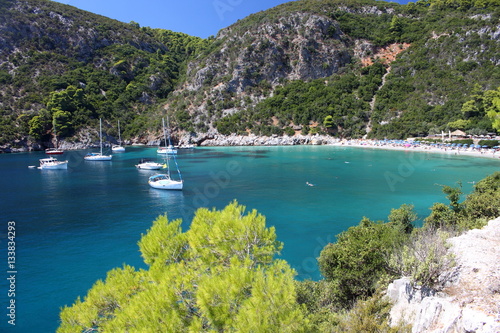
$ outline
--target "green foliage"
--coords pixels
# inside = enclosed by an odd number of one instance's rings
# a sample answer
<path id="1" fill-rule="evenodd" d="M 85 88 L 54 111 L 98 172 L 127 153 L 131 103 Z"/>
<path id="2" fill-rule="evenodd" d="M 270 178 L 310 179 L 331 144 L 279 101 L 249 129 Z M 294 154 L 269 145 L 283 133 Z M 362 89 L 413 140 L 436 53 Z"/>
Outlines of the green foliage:
<path id="1" fill-rule="evenodd" d="M 450 207 L 442 203 L 435 203 L 430 209 L 431 213 L 425 220 L 425 226 L 435 229 L 453 227 L 456 222 L 454 212 Z"/>
<path id="2" fill-rule="evenodd" d="M 500 172 L 496 172 L 482 180 L 476 184 L 473 192 L 467 196 L 463 202 L 458 202 L 461 192 L 460 187 L 443 187 L 443 192 L 448 195 L 447 197 L 450 201 L 450 207 L 440 203 L 435 203 L 431 209 L 431 213 L 425 220 L 424 227 L 431 228 L 442 228 L 462 231 L 482 227 L 487 220 L 500 216 L 500 180 Z"/>
<path id="3" fill-rule="evenodd" d="M 138 244 L 146 263 L 150 266 L 149 270 L 137 271 L 128 266 L 111 271 L 104 282 L 98 281 L 88 293 L 83 302 L 78 299 L 73 306 L 64 308 L 61 312 L 61 325 L 57 332 L 79 332 L 87 330 L 97 330 L 101 332 L 203 332 L 222 331 L 253 332 L 309 332 L 310 326 L 304 307 L 297 303 L 294 278 L 295 273 L 285 261 L 272 258 L 283 247 L 276 239 L 274 228 L 265 228 L 265 218 L 254 211 L 245 214 L 245 208 L 234 202 L 220 211 L 203 209 L 197 211 L 188 231 L 182 233 L 180 220 L 169 222 L 166 216 L 159 217 Z"/>
<path id="4" fill-rule="evenodd" d="M 483 101 L 485 106 L 484 108 L 488 117 L 492 123 L 492 127 L 499 131 L 500 131 L 500 87 L 498 87 L 497 90 L 490 90 L 485 92 Z"/>
<path id="5" fill-rule="evenodd" d="M 403 204 L 400 208 L 396 209 L 392 209 L 388 218 L 389 222 L 396 224 L 401 226 L 402 230 L 406 233 L 411 233 L 414 227 L 413 224 L 418 218 L 417 214 L 414 211 L 414 205 Z"/>
<path id="6" fill-rule="evenodd" d="M 0 86 L 4 117 L 0 123 L 0 143 L 25 136 L 24 127 L 10 124 L 22 114 L 37 116 L 43 108 L 53 113 L 49 102 L 66 102 L 58 93 L 67 94 L 75 87 L 82 93 L 80 103 L 53 109 L 70 112 L 68 130 L 63 135 L 72 135 L 82 128 L 95 126 L 95 119 L 102 118 L 111 124 L 120 119 L 124 127 L 122 133 L 126 139 L 156 127 L 154 120 L 166 102 L 176 119 L 176 129 L 188 131 L 206 131 L 213 126 L 224 134 L 253 132 L 260 135 L 289 134 L 291 125 L 302 125 L 306 134 L 313 123 L 322 124 L 327 116 L 333 116 L 326 127 L 329 133 L 343 137 L 363 137 L 370 123 L 372 138 L 402 138 L 446 130 L 450 126 L 463 129 L 470 133 L 487 133 L 499 128 L 497 89 L 500 84 L 500 68 L 494 64 L 500 49 L 491 35 L 479 32 L 493 30 L 498 17 L 497 0 L 459 1 L 420 1 L 405 5 L 367 0 L 322 0 L 320 6 L 313 0 L 286 3 L 261 13 L 256 13 L 230 26 L 225 35 L 204 39 L 166 30 L 141 27 L 135 22 L 125 24 L 54 2 L 29 0 L 14 9 L 12 1 L 4 1 L 0 13 L 3 24 L 11 28 L 2 30 L 5 48 L 0 56 Z M 295 57 L 284 54 L 297 46 L 288 36 L 272 36 L 271 40 L 260 41 L 244 33 L 261 29 L 261 25 L 275 25 L 291 13 L 302 13 L 305 20 L 315 15 L 336 21 L 324 30 L 321 37 L 345 55 L 334 70 L 332 64 L 321 59 L 320 65 L 331 77 L 308 81 L 286 82 L 285 78 Z M 412 43 L 410 47 L 390 64 L 391 72 L 381 82 L 387 66 L 378 63 L 363 69 L 349 41 L 366 40 L 376 48 L 363 51 L 365 57 L 393 43 Z M 174 96 L 171 92 L 193 78 L 202 68 L 209 69 L 211 60 L 228 53 L 228 72 L 207 73 L 199 91 L 182 91 Z M 230 85 L 241 51 L 248 60 L 241 71 L 246 91 L 237 94 Z M 207 92 L 216 83 L 228 84 L 228 89 L 212 100 L 207 101 Z M 273 73 L 262 73 L 261 54 L 273 53 Z M 302 48 L 307 53 L 318 53 L 315 37 L 302 36 L 311 42 Z M 51 118 L 43 116 L 43 127 L 50 127 Z M 44 133 L 32 137 L 42 140 Z M 75 44 L 74 35 L 81 36 Z M 282 85 L 276 89 L 277 79 Z M 255 100 L 262 101 L 254 107 Z"/>
<path id="7" fill-rule="evenodd" d="M 45 133 L 45 128 L 44 123 L 41 117 L 39 116 L 34 116 L 29 122 L 29 135 L 35 139 L 40 140 Z"/>
<path id="8" fill-rule="evenodd" d="M 387 256 L 401 243 L 405 236 L 401 232 L 401 225 L 393 223 L 377 223 L 364 218 L 358 226 L 351 227 L 346 231 L 337 236 L 337 242 L 326 246 L 322 251 L 318 261 L 321 272 L 325 279 L 333 283 L 335 299 L 346 307 L 353 299 L 371 296 L 376 288 L 376 283 L 387 271 Z"/>
<path id="9" fill-rule="evenodd" d="M 52 126 L 52 114 L 57 111 L 70 112 L 66 123 L 57 129 L 59 136 L 70 136 L 80 129 L 95 125 L 95 119 L 102 118 L 116 126 L 116 119 L 121 119 L 125 128 L 122 132 L 126 138 L 145 131 L 151 124 L 141 122 L 138 118 L 166 98 L 180 78 L 188 58 L 195 56 L 211 43 L 207 40 L 161 29 L 141 28 L 136 24 L 126 24 L 55 2 L 30 0 L 15 8 L 8 2 L 2 10 L 2 24 L 11 27 L 3 36 L 5 48 L 0 56 L 0 88 L 3 92 L 2 102 L 16 117 L 23 112 L 38 117 L 42 109 L 49 110 L 50 116 L 38 118 L 43 123 L 32 131 L 32 138 L 39 140 L 44 139 L 44 133 L 34 133 L 42 126 L 44 131 Z M 0 123 L 0 141 L 8 132 L 7 127 Z M 74 36 L 79 36 L 78 43 L 74 42 Z M 17 132 L 18 136 L 29 134 Z"/>
<path id="10" fill-rule="evenodd" d="M 364 300 L 357 301 L 353 308 L 339 317 L 339 322 L 328 331 L 330 332 L 336 332 L 340 333 L 345 332 L 374 332 L 397 333 L 407 333 L 411 332 L 411 327 L 402 324 L 398 325 L 391 325 L 390 312 L 392 305 L 385 293 L 379 292 Z"/>
<path id="11" fill-rule="evenodd" d="M 461 182 L 457 182 L 458 187 L 453 187 L 446 185 L 442 185 L 442 191 L 447 195 L 446 198 L 450 201 L 450 205 L 452 209 L 456 212 L 460 211 L 461 210 L 461 206 L 459 202 L 460 199 L 462 194 L 463 194 L 462 190 L 462 186 Z"/>
<path id="12" fill-rule="evenodd" d="M 285 125 L 297 125 L 308 126 L 315 122 L 322 124 L 328 116 L 328 124 L 332 129 L 343 128 L 339 135 L 346 136 L 359 136 L 365 133 L 364 129 L 366 124 L 369 105 L 365 100 L 359 100 L 354 96 L 362 90 L 370 100 L 373 95 L 373 90 L 367 88 L 374 81 L 380 80 L 385 68 L 380 71 L 374 71 L 366 70 L 361 77 L 350 74 L 333 77 L 327 81 L 323 79 L 309 82 L 295 81 L 281 87 L 276 88 L 274 95 L 258 104 L 253 110 L 240 113 L 240 118 L 248 121 L 257 121 L 270 126 L 273 118 Z"/>
<path id="13" fill-rule="evenodd" d="M 492 148 L 494 147 L 499 146 L 499 141 L 497 140 L 480 140 L 479 142 L 478 140 L 478 145 L 482 146 L 480 147 L 487 146 L 488 148 Z"/>

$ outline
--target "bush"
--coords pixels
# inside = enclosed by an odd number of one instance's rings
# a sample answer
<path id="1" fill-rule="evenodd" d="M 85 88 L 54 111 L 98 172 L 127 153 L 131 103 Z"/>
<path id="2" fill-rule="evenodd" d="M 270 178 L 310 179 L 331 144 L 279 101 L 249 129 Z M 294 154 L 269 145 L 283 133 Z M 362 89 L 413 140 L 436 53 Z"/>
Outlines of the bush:
<path id="1" fill-rule="evenodd" d="M 437 285 L 440 274 L 450 268 L 453 263 L 452 256 L 447 253 L 449 247 L 446 240 L 453 235 L 448 232 L 431 228 L 422 228 L 413 233 L 407 243 L 403 246 L 401 251 L 396 251 L 391 254 L 390 264 L 391 268 L 401 276 L 407 276 L 411 278 L 413 282 L 422 285 L 433 287 Z"/>
<path id="2" fill-rule="evenodd" d="M 399 225 L 392 223 L 373 222 L 365 217 L 358 226 L 351 227 L 346 231 L 337 236 L 337 243 L 327 245 L 322 251 L 318 260 L 320 270 L 326 280 L 333 283 L 333 295 L 343 306 L 349 306 L 353 300 L 372 295 L 375 290 L 376 283 L 387 272 L 387 257 L 401 243 L 405 236 Z"/>

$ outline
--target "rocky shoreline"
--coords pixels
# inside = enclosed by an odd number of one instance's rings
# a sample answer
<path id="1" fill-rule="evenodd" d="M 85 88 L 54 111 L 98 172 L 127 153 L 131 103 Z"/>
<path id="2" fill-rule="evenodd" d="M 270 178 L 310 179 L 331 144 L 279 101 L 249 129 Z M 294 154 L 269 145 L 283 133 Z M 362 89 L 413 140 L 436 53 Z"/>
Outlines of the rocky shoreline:
<path id="1" fill-rule="evenodd" d="M 339 138 L 323 135 L 308 135 L 280 136 L 276 135 L 270 136 L 257 136 L 253 134 L 244 136 L 232 134 L 227 136 L 216 133 L 204 133 L 195 135 L 187 134 L 181 136 L 178 141 L 179 146 L 193 144 L 197 146 L 276 146 L 299 145 L 312 145 L 333 144 L 341 142 Z M 46 148 L 51 148 L 55 146 L 50 142 L 46 142 L 41 144 L 27 140 L 18 140 L 10 144 L 0 146 L 0 153 L 12 153 L 36 151 L 42 151 Z M 58 148 L 65 150 L 76 150 L 99 147 L 99 143 L 90 141 L 87 137 L 86 140 L 72 142 L 63 140 L 58 143 Z M 148 137 L 146 138 L 136 138 L 124 141 L 124 145 L 134 145 L 157 146 L 163 143 L 159 137 Z M 109 147 L 117 141 L 110 137 L 104 144 L 105 147 Z"/>

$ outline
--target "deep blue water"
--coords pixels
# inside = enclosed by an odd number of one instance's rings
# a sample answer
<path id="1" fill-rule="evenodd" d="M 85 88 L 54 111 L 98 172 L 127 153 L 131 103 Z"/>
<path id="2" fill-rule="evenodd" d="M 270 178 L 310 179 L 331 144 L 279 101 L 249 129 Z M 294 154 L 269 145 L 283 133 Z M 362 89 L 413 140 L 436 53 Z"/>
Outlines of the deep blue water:
<path id="1" fill-rule="evenodd" d="M 2 265 L 0 284 L 0 332 L 53 332 L 57 328 L 59 309 L 65 305 L 71 305 L 79 295 L 83 297 L 96 280 L 104 278 L 107 271 L 125 263 L 139 268 L 144 266 L 136 244 L 158 215 L 167 213 L 170 219 L 182 218 L 187 229 L 195 209 L 202 206 L 220 209 L 235 199 L 249 209 L 256 209 L 266 217 L 268 226 L 275 226 L 278 237 L 285 244 L 281 255 L 298 271 L 298 278 L 321 278 L 315 261 L 322 248 L 338 234 L 360 221 L 363 216 L 376 220 L 385 220 L 390 211 L 404 203 L 413 204 L 420 216 L 426 217 L 433 202 L 447 202 L 438 184 L 454 185 L 458 180 L 463 182 L 465 192 L 470 192 L 473 183 L 500 169 L 500 160 L 483 159 L 470 157 L 325 146 L 295 146 L 291 147 L 250 147 L 200 148 L 179 152 L 178 159 L 185 183 L 183 192 L 173 192 L 151 189 L 146 179 L 156 171 L 139 171 L 133 166 L 141 156 L 156 158 L 156 148 L 127 147 L 127 153 L 115 154 L 112 162 L 91 162 L 83 160 L 84 151 L 66 152 L 62 157 L 70 161 L 68 170 L 47 170 L 29 169 L 28 165 L 38 165 L 38 159 L 44 157 L 44 153 L 32 153 L 0 155 L 0 258 Z M 7 228 L 9 221 L 14 221 L 16 230 L 16 279 L 15 283 L 16 327 L 7 324 L 8 303 L 12 297 L 8 297 Z"/>

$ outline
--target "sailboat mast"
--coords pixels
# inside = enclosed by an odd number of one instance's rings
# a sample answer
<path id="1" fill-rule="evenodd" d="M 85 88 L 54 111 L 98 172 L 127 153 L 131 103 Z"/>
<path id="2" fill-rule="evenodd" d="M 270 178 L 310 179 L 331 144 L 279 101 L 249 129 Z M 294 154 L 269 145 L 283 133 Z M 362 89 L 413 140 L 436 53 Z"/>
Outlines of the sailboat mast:
<path id="1" fill-rule="evenodd" d="M 102 155 L 102 120 L 100 117 L 100 155 Z"/>
<path id="2" fill-rule="evenodd" d="M 164 135 L 165 147 L 169 146 L 167 144 L 166 131 L 164 118 L 162 118 L 163 133 Z"/>
<path id="3" fill-rule="evenodd" d="M 58 142 L 56 128 L 55 119 L 53 122 L 53 130 L 56 142 L 56 145 L 55 147 L 57 150 L 58 146 Z"/>
<path id="4" fill-rule="evenodd" d="M 119 143 L 121 146 L 121 138 L 120 127 L 120 123 L 118 119 L 118 125 L 119 139 Z"/>

